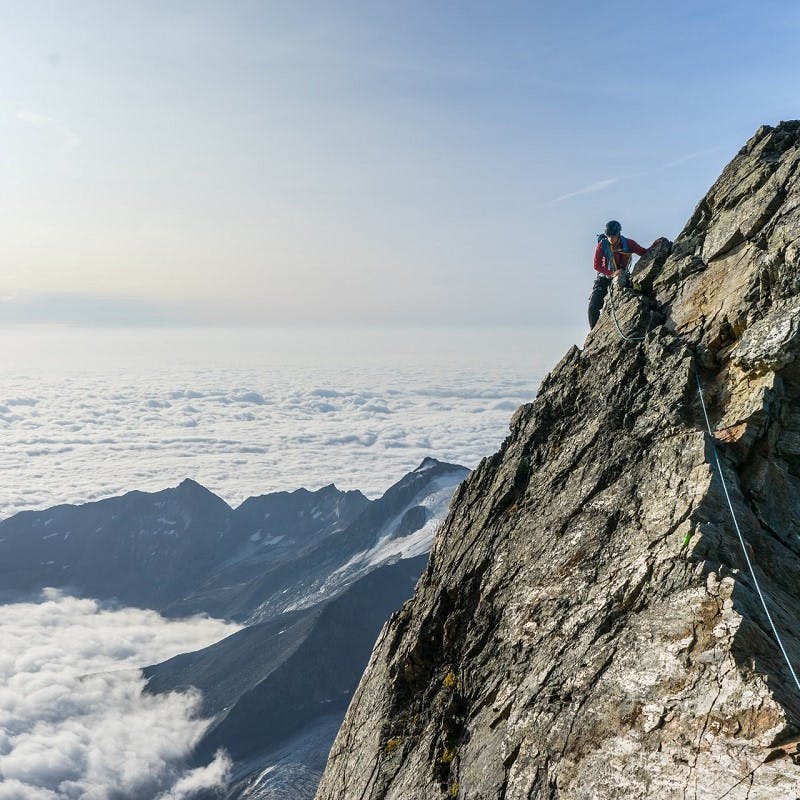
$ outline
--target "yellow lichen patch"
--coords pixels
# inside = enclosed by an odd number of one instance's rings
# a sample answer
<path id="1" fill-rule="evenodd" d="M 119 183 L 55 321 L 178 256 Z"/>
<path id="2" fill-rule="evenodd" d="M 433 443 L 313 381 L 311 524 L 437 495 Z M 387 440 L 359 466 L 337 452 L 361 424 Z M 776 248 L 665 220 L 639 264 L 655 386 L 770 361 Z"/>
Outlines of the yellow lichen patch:
<path id="1" fill-rule="evenodd" d="M 450 670 L 445 677 L 443 681 L 444 686 L 449 689 L 455 687 L 457 680 L 456 675 Z"/>
<path id="2" fill-rule="evenodd" d="M 387 740 L 385 748 L 387 754 L 391 754 L 399 748 L 401 744 L 401 739 L 397 737 Z"/>
<path id="3" fill-rule="evenodd" d="M 445 748 L 439 761 L 443 764 L 448 764 L 452 762 L 455 757 L 456 753 L 455 749 Z"/>
<path id="4" fill-rule="evenodd" d="M 448 793 L 448 798 L 456 798 L 459 793 L 459 782 L 454 782 L 450 787 Z"/>

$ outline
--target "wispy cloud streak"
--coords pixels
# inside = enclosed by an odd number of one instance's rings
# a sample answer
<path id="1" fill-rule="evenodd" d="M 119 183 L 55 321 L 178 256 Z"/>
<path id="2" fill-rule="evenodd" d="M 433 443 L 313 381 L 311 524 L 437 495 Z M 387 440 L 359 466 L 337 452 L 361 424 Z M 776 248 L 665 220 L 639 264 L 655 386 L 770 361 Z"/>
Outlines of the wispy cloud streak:
<path id="1" fill-rule="evenodd" d="M 685 155 L 669 162 L 665 163 L 662 167 L 662 169 L 668 169 L 711 153 L 719 152 L 722 148 L 721 145 L 716 147 L 706 149 Z"/>
<path id="2" fill-rule="evenodd" d="M 653 169 L 628 174 L 594 182 L 582 188 L 559 196 L 543 204 L 547 206 L 552 206 L 573 198 L 579 196 L 601 191 L 611 185 L 634 178 L 644 177 L 662 172 L 703 156 L 717 152 L 723 149 L 721 145 L 687 154 L 665 163 Z"/>
<path id="3" fill-rule="evenodd" d="M 559 196 L 547 203 L 547 205 L 554 205 L 577 196 L 598 192 L 611 185 L 619 182 L 623 178 L 617 177 L 611 178 L 595 182 L 579 189 Z"/>

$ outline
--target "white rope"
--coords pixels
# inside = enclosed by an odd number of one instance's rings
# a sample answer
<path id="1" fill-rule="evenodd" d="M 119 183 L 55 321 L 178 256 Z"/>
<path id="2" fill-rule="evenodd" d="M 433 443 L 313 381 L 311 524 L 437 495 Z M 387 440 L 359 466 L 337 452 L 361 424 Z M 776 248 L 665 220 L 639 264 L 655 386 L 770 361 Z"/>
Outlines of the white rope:
<path id="1" fill-rule="evenodd" d="M 716 445 L 716 441 L 711 426 L 702 390 L 699 374 L 695 371 L 699 394 L 707 427 L 711 440 L 714 456 L 726 499 L 729 507 L 734 524 L 752 579 L 776 640 L 785 659 L 791 674 L 800 692 L 800 682 L 789 658 L 780 636 L 769 611 L 747 551 L 744 539 L 735 514 L 724 476 Z"/>
<path id="2" fill-rule="evenodd" d="M 734 524 L 749 571 L 771 628 L 799 692 L 800 692 L 800 681 L 793 667 L 781 638 L 771 616 L 747 551 L 744 539 L 735 514 L 724 476 L 716 445 L 716 441 L 709 418 L 698 371 L 694 370 L 702 407 L 719 475 Z M 633 342 L 643 340 L 645 337 L 629 337 L 624 334 L 618 323 L 613 302 L 613 289 L 609 286 L 610 305 L 614 322 L 618 332 L 623 339 Z"/>
<path id="3" fill-rule="evenodd" d="M 704 398 L 699 372 L 695 369 L 695 375 L 704 416 L 712 447 L 717 468 L 731 515 L 749 571 L 768 621 L 794 681 L 800 693 L 800 681 L 792 665 L 784 645 L 769 611 L 746 548 L 745 542 L 735 514 L 724 476 L 716 445 L 716 439 L 713 432 Z M 621 338 L 629 342 L 643 341 L 645 337 L 630 337 L 625 335 L 621 329 L 617 319 L 613 299 L 613 284 L 609 289 L 609 298 L 613 321 Z M 729 795 L 731 791 L 753 775 L 767 760 L 760 763 L 744 777 L 726 791 L 719 800 Z M 689 536 L 684 544 L 688 544 Z"/>
<path id="4" fill-rule="evenodd" d="M 610 306 L 614 323 L 620 336 L 625 340 L 631 342 L 643 341 L 646 336 L 640 336 L 634 337 L 625 335 L 621 329 L 617 319 L 613 298 L 614 293 L 613 284 L 613 278 L 612 283 L 609 287 L 609 296 Z"/>

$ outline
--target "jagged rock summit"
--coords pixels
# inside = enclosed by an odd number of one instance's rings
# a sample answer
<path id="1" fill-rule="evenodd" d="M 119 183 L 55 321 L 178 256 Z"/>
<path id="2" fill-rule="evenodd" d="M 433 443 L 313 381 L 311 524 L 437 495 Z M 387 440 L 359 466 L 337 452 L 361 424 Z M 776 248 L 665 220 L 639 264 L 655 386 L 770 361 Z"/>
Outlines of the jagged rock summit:
<path id="1" fill-rule="evenodd" d="M 582 351 L 573 347 L 544 381 L 534 402 L 517 410 L 502 450 L 482 462 L 457 492 L 414 596 L 385 626 L 329 757 L 317 800 L 517 799 L 657 798 L 755 800 L 800 798 L 800 766 L 793 755 L 800 730 L 800 693 L 773 637 L 743 556 L 713 457 L 715 446 L 755 572 L 793 665 L 800 668 L 800 406 L 800 121 L 761 128 L 726 168 L 670 249 L 666 244 L 641 260 L 634 275 L 639 291 L 614 297 L 618 326 L 636 342 L 622 339 L 607 308 Z M 708 435 L 697 387 L 700 377 L 714 434 Z"/>

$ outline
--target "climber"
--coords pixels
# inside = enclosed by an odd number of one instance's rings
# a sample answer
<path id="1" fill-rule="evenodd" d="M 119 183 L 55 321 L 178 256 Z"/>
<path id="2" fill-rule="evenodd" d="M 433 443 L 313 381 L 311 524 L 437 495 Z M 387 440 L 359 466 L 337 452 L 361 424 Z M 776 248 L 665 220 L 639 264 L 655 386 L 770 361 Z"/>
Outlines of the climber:
<path id="1" fill-rule="evenodd" d="M 621 236 L 621 223 L 612 219 L 605 225 L 605 233 L 599 236 L 594 257 L 594 268 L 598 274 L 595 280 L 589 304 L 588 313 L 590 328 L 594 327 L 598 320 L 609 286 L 615 277 L 620 285 L 628 285 L 628 270 L 633 254 L 641 256 L 648 251 L 632 239 Z"/>

